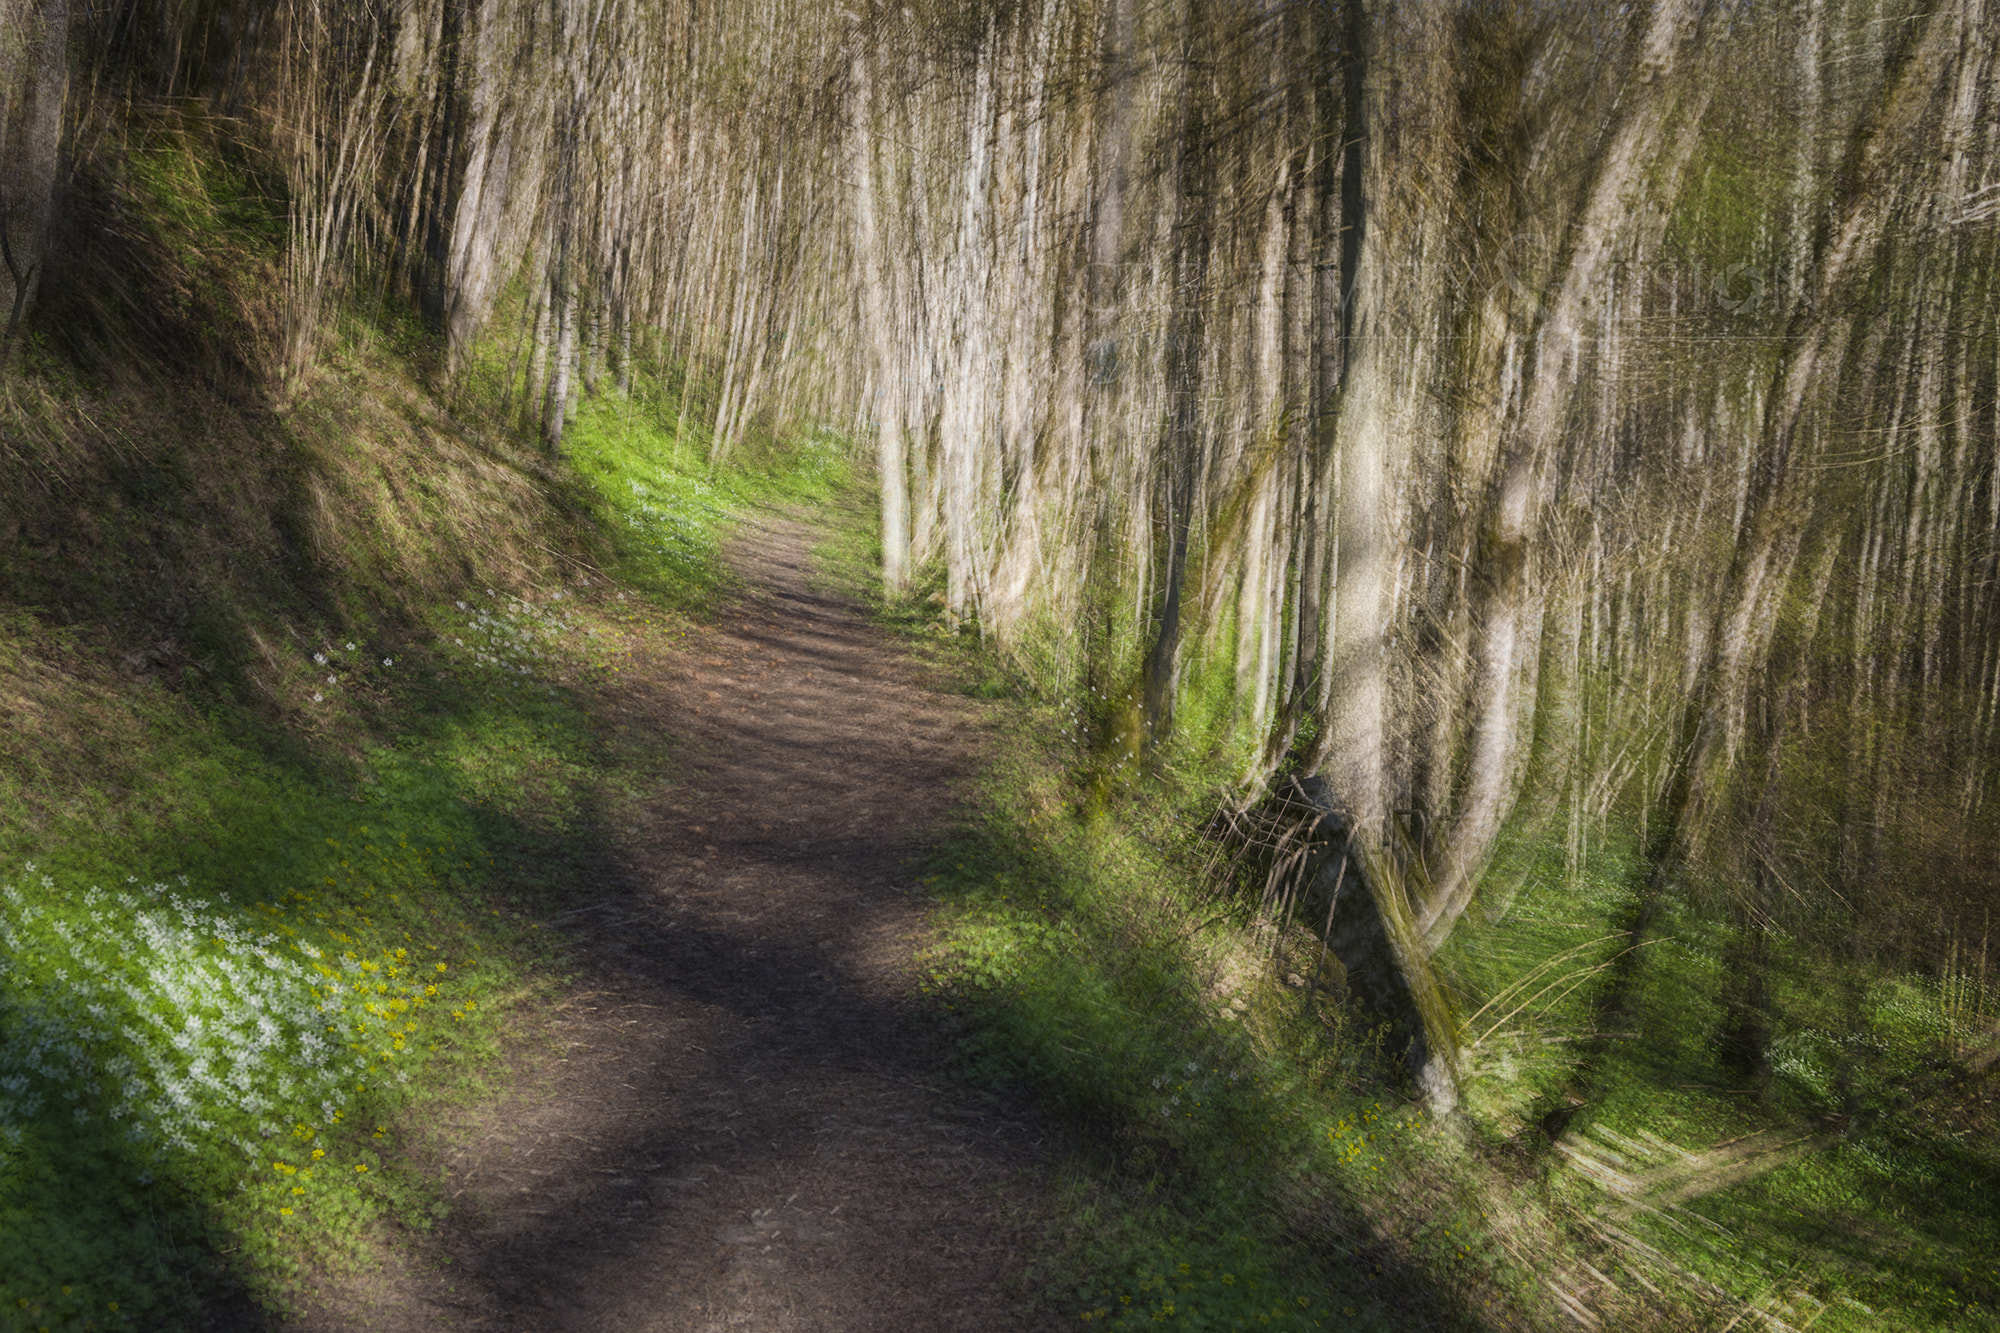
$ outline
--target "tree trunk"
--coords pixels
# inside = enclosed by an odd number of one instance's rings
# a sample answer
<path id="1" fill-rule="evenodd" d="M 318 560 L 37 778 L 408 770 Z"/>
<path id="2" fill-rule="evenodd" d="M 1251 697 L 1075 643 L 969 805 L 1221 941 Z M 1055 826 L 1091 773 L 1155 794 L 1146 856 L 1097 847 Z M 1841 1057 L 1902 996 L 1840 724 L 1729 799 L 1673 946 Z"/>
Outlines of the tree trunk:
<path id="1" fill-rule="evenodd" d="M 554 331 L 548 391 L 543 411 L 543 439 L 552 453 L 560 453 L 564 431 L 568 416 L 576 346 L 576 296 L 565 243 L 559 247 L 556 265 L 551 276 L 551 308 Z"/>
<path id="2" fill-rule="evenodd" d="M 904 450 L 903 417 L 894 331 L 878 215 L 874 110 L 868 54 L 864 49 L 851 59 L 851 168 L 856 190 L 857 261 L 874 387 L 873 405 L 882 548 L 883 591 L 893 599 L 907 591 L 909 558 L 908 479 Z"/>
<path id="3" fill-rule="evenodd" d="M 1519 736 L 1534 694 L 1521 686 L 1522 672 L 1534 662 L 1534 627 L 1542 617 L 1531 549 L 1554 474 L 1567 406 L 1582 372 L 1581 341 L 1592 329 L 1591 311 L 1610 278 L 1627 225 L 1628 200 L 1649 177 L 1671 193 L 1692 148 L 1700 110 L 1680 105 L 1670 73 L 1695 40 L 1706 0 L 1661 0 L 1652 10 L 1627 95 L 1632 104 L 1598 162 L 1587 199 L 1571 226 L 1561 280 L 1543 308 L 1529 360 L 1529 379 L 1520 409 L 1505 434 L 1499 476 L 1482 540 L 1482 580 L 1474 655 L 1474 698 L 1468 771 L 1438 885 L 1417 916 L 1428 949 L 1438 948 L 1468 905 L 1513 799 Z M 1668 137 L 1678 112 L 1678 135 Z"/>
<path id="4" fill-rule="evenodd" d="M 1366 860 L 1379 855 L 1387 810 L 1385 748 L 1388 701 L 1385 673 L 1390 611 L 1390 480 L 1395 442 L 1390 429 L 1387 379 L 1390 359 L 1400 354 L 1387 327 L 1394 297 L 1387 240 L 1370 217 L 1371 200 L 1386 187 L 1378 129 L 1388 72 L 1373 48 L 1374 20 L 1358 1 L 1348 6 L 1344 56 L 1339 205 L 1337 305 L 1321 305 L 1318 407 L 1315 453 L 1330 458 L 1333 471 L 1333 605 L 1323 642 L 1315 626 L 1310 580 L 1301 594 L 1300 656 L 1312 650 L 1327 678 L 1327 701 L 1317 772 L 1325 777 Z M 1309 512 L 1307 541 L 1322 540 Z"/>
<path id="5" fill-rule="evenodd" d="M 30 15 L 25 0 L 17 0 L 4 11 L 10 22 L 21 26 L 8 35 L 12 67 L 0 66 L 0 220 L 0 256 L 5 269 L 4 329 L 0 329 L 0 363 L 5 359 L 40 286 L 51 225 L 57 210 L 57 171 L 68 79 L 68 0 L 44 0 L 39 14 Z"/>

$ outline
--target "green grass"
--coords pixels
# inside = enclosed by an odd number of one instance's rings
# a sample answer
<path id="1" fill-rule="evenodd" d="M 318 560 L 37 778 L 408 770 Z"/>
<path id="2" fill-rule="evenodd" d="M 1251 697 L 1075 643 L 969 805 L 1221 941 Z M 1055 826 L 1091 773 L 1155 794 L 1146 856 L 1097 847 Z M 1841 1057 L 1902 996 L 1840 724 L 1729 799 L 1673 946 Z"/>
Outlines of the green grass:
<path id="1" fill-rule="evenodd" d="M 728 580 L 719 552 L 733 513 L 756 508 L 791 507 L 822 509 L 852 485 L 849 444 L 830 430 L 813 430 L 782 447 L 767 436 L 750 441 L 724 469 L 709 468 L 707 433 L 691 431 L 687 439 L 673 434 L 679 402 L 663 382 L 643 375 L 628 398 L 609 396 L 586 400 L 565 432 L 564 451 L 593 493 L 593 506 L 610 525 L 619 554 L 616 572 L 623 581 L 669 606 L 685 610 L 709 604 Z"/>
<path id="2" fill-rule="evenodd" d="M 1247 937 L 1196 895 L 1189 866 L 1169 829 L 1187 826 L 1187 808 L 1148 815 L 1138 801 L 1101 815 L 1080 815 L 1041 778 L 1019 772 L 989 792 L 992 815 L 944 850 L 925 883 L 944 900 L 945 939 L 930 962 L 925 984 L 955 1040 L 961 1072 L 979 1082 L 1026 1089 L 1068 1131 L 1067 1226 L 1043 1266 L 1048 1301 L 1079 1319 L 1117 1324 L 1170 1320 L 1185 1328 L 1480 1328 L 1483 1311 L 1515 1280 L 1470 1187 L 1447 1166 L 1455 1150 L 1384 1072 L 1378 1038 L 1311 993 L 1276 980 Z"/>
<path id="3" fill-rule="evenodd" d="M 881 618 L 977 697 L 1005 699 L 1010 732 L 970 817 L 925 869 L 944 932 L 924 964 L 922 987 L 966 1080 L 1031 1098 L 1062 1130 L 1061 1219 L 1036 1267 L 1047 1307 L 1082 1326 L 1160 1324 L 1193 1328 L 1476 1329 L 1569 1326 L 1564 1300 L 1576 1299 L 1610 1327 L 1853 1329 L 1973 1330 L 2000 1323 L 2000 1154 L 1991 1102 L 1953 1080 L 1954 1043 L 1994 1025 L 1994 988 L 1964 969 L 1947 979 L 1829 966 L 1827 949 L 1777 934 L 1767 944 L 1774 1014 L 1769 1086 L 1760 1094 L 1730 1062 L 1724 1041 L 1745 944 L 1711 899 L 1677 889 L 1663 896 L 1638 947 L 1628 937 L 1648 880 L 1637 837 L 1611 827 L 1578 866 L 1558 843 L 1510 847 L 1502 859 L 1519 885 L 1495 920 L 1476 906 L 1438 961 L 1467 1025 L 1465 1105 L 1448 1127 L 1426 1123 L 1373 1030 L 1310 982 L 1318 944 L 1308 931 L 1258 929 L 1238 905 L 1209 897 L 1211 849 L 1193 835 L 1233 771 L 1230 741 L 1190 711 L 1192 739 L 1107 785 L 1073 704 L 940 620 L 922 584 Z M 1715 1172 L 1683 1196 L 1632 1205 L 1547 1140 L 1539 1121 L 1583 1095 L 1564 1141 L 1638 1176 L 1733 1140 L 1791 1146 L 1738 1178 Z M 866 510 L 826 551 L 848 590 L 870 595 Z"/>
<path id="4" fill-rule="evenodd" d="M 402 1129 L 438 1100 L 480 1095 L 505 1032 L 532 1024 L 564 977 L 563 949 L 536 923 L 569 902 L 570 885 L 600 871 L 625 809 L 675 775 L 671 736 L 633 740 L 592 726 L 590 693 L 633 667 L 634 656 L 689 637 L 728 585 L 721 546 L 738 511 L 826 500 L 845 477 L 844 443 L 824 432 L 798 443 L 761 440 L 741 466 L 710 476 L 697 445 L 672 438 L 673 406 L 643 374 L 633 398 L 586 400 L 557 464 L 462 401 L 454 435 L 403 371 L 403 350 L 356 323 L 287 418 L 246 430 L 216 404 L 213 439 L 58 379 L 13 383 L 6 405 L 37 447 L 70 450 L 67 500 L 92 535 L 89 578 L 34 547 L 36 531 L 18 528 L 16 577 L 0 588 L 0 690 L 11 722 L 0 756 L 0 1329 L 195 1328 L 246 1297 L 282 1310 L 308 1272 L 368 1263 L 385 1221 L 427 1228 L 446 1210 L 435 1186 L 401 1160 Z M 133 618 L 122 603 L 129 569 L 158 568 L 202 592 L 189 610 Z M 120 411 L 124 453 L 96 464 L 86 421 Z M 268 510 L 279 512 L 268 559 L 242 560 Z M 125 499 L 137 471 L 152 517 L 136 523 Z"/>
<path id="5" fill-rule="evenodd" d="M 350 1262 L 369 1223 L 391 1213 L 422 1224 L 438 1202 L 389 1164 L 390 1127 L 416 1103 L 465 1077 L 492 1054 L 502 1012 L 553 959 L 507 896 L 508 870 L 584 831 L 575 790 L 595 780 L 580 757 L 591 745 L 582 714 L 563 697 L 559 661 L 530 676 L 433 642 L 405 641 L 391 654 L 342 639 L 305 658 L 314 686 L 304 700 L 330 728 L 365 716 L 374 737 L 343 764 L 305 762 L 240 716 L 201 715 L 187 700 L 139 699 L 127 721 L 131 794 L 73 780 L 66 810 L 30 829 L 11 823 L 0 963 L 0 1136 L 0 1327 L 172 1326 L 199 1321 L 204 1306 L 239 1281 L 275 1301 L 302 1265 Z M 122 798 L 124 817 L 112 832 L 91 816 Z M 125 701 L 89 698 L 98 714 Z M 231 1255 L 226 1276 L 208 1257 Z"/>
<path id="6" fill-rule="evenodd" d="M 1489 1314 L 1525 1283 L 1466 1172 L 1448 1164 L 1460 1155 L 1384 1072 L 1379 1041 L 1319 995 L 1286 985 L 1235 912 L 1207 896 L 1198 868 L 1207 851 L 1192 835 L 1211 784 L 1224 775 L 1183 752 L 1165 758 L 1150 781 L 1130 779 L 1107 796 L 1071 735 L 1072 710 L 1029 695 L 1018 670 L 994 662 L 969 634 L 942 631 L 915 598 L 884 617 L 975 695 L 1006 697 L 1014 726 L 964 825 L 929 861 L 921 882 L 940 905 L 941 940 L 922 961 L 921 988 L 965 1080 L 1032 1098 L 1062 1134 L 1059 1220 L 1035 1266 L 1041 1301 L 1059 1318 L 1089 1327 L 1163 1324 L 1194 1329 L 1472 1329 L 1503 1326 Z M 829 553 L 837 560 L 866 553 L 852 534 Z"/>
<path id="7" fill-rule="evenodd" d="M 1682 1155 L 1745 1139 L 1793 1146 L 1737 1176 L 1718 1167 L 1692 1188 L 1629 1198 L 1547 1158 L 1543 1168 L 1561 1191 L 1570 1229 L 1596 1245 L 1601 1269 L 1641 1274 L 1661 1292 L 1649 1316 L 1665 1326 L 1696 1328 L 1751 1308 L 1818 1329 L 1950 1330 L 1991 1327 L 2000 1320 L 2000 1146 L 1994 1142 L 1993 1091 L 1958 1081 L 1953 1031 L 1995 1022 L 1990 992 L 1978 980 L 1882 972 L 1773 930 L 1759 967 L 1770 981 L 1768 1073 L 1749 1073 L 1730 1056 L 1731 996 L 1749 965 L 1740 926 L 1679 887 L 1663 892 L 1637 954 L 1621 959 L 1645 868 L 1614 832 L 1605 849 L 1566 872 L 1560 847 L 1547 849 L 1501 922 L 1470 920 L 1446 952 L 1447 973 L 1468 998 L 1494 1006 L 1473 1025 L 1472 1125 L 1490 1144 L 1530 1140 L 1533 1119 L 1581 1093 L 1569 1139 L 1591 1157 L 1641 1179 L 1673 1170 Z M 1629 963 L 1622 1008 L 1607 1022 L 1601 1006 L 1615 965 Z M 1595 1069 L 1580 1072 L 1575 1062 L 1604 1025 L 1618 1029 L 1596 1044 Z"/>

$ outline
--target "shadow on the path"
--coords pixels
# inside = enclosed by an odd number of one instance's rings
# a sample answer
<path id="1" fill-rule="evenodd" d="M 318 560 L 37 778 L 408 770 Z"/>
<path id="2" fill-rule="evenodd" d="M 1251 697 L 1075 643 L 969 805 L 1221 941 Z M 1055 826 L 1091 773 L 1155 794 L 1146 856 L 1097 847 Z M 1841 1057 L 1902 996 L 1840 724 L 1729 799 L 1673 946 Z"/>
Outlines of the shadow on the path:
<path id="1" fill-rule="evenodd" d="M 747 596 L 661 681 L 639 681 L 624 702 L 661 733 L 687 737 L 691 782 L 651 801 L 644 829 L 617 854 L 578 868 L 561 915 L 587 970 L 551 1030 L 565 1051 L 539 1062 L 537 1086 L 450 1169 L 462 1208 L 435 1248 L 447 1271 L 429 1294 L 437 1315 L 467 1328 L 696 1329 L 748 1322 L 759 1328 L 1032 1328 L 1007 1286 L 1023 1250 L 1002 1215 L 1040 1159 L 1031 1125 L 943 1090 L 944 1049 L 907 1000 L 911 951 L 921 940 L 925 914 L 903 876 L 910 856 L 949 810 L 955 782 L 972 763 L 963 707 L 918 687 L 858 614 L 791 585 L 796 561 Z"/>

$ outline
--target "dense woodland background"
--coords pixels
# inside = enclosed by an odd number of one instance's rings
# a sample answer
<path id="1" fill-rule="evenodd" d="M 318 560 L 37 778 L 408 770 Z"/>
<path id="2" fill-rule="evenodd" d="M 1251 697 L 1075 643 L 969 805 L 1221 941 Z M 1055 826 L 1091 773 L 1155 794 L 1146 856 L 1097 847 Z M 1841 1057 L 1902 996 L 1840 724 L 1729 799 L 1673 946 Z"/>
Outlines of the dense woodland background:
<path id="1" fill-rule="evenodd" d="M 691 0 L 0 0 L 5 356 L 59 358 L 108 385 L 166 361 L 281 411 L 344 310 L 395 311 L 443 393 L 493 393 L 556 454 L 579 401 L 664 373 L 721 462 L 755 433 L 823 423 L 871 445 L 879 467 L 881 575 L 889 593 L 932 598 L 1075 712 L 1080 759 L 1109 791 L 1188 754 L 1228 765 L 1219 822 L 1254 894 L 1275 782 L 1317 774 L 1413 987 L 1505 918 L 1520 887 L 1611 867 L 1631 888 L 1616 929 L 1643 940 L 1666 893 L 1722 928 L 1721 1049 L 1748 1087 L 1764 1086 L 1788 1021 L 1779 980 L 1823 981 L 1858 1025 L 1869 978 L 1897 969 L 1986 980 L 2000 841 L 2000 48 L 1985 0 L 1667 0 L 1619 6 L 1553 0 L 1064 0 L 702 4 Z M 195 140 L 224 162 L 205 204 L 283 259 L 183 247 L 145 200 Z M 1437 1096 L 1451 1098 L 1451 1007 L 1422 997 Z M 2000 1033 L 1954 1035 L 1974 1075 L 2000 1060 Z M 27 492 L 46 463 L 9 446 L 5 484 Z M 62 525 L 56 498 L 14 537 L 41 541 Z"/>

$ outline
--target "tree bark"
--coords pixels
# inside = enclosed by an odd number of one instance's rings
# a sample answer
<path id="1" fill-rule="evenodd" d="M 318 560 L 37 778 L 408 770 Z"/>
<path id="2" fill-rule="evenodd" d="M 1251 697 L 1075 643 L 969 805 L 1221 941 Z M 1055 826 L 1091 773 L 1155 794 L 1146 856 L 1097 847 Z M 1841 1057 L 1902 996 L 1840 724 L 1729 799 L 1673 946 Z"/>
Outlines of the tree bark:
<path id="1" fill-rule="evenodd" d="M 1389 703 L 1386 680 L 1392 563 L 1390 505 L 1395 443 L 1389 424 L 1388 361 L 1398 354 L 1390 325 L 1394 298 L 1387 237 L 1375 226 L 1370 207 L 1387 186 L 1379 131 L 1388 72 L 1373 45 L 1375 22 L 1366 5 L 1355 0 L 1347 8 L 1343 75 L 1338 244 L 1338 292 L 1331 310 L 1322 298 L 1315 454 L 1331 461 L 1332 606 L 1324 636 L 1315 622 L 1316 573 L 1311 553 L 1301 595 L 1300 658 L 1311 650 L 1328 682 L 1318 769 L 1348 817 L 1351 835 L 1371 858 L 1380 855 L 1387 811 L 1385 745 Z M 1309 512 L 1307 541 L 1322 541 L 1324 519 L 1315 524 Z"/>
<path id="2" fill-rule="evenodd" d="M 1506 431 L 1498 479 L 1482 540 L 1483 595 L 1479 598 L 1469 766 L 1438 884 L 1416 916 L 1428 949 L 1437 949 L 1465 910 L 1515 795 L 1516 754 L 1525 706 L 1532 706 L 1533 690 L 1521 688 L 1522 672 L 1533 663 L 1534 627 L 1542 617 L 1531 549 L 1557 465 L 1566 409 L 1582 372 L 1581 346 L 1592 325 L 1591 310 L 1610 277 L 1627 224 L 1628 200 L 1649 176 L 1671 194 L 1693 145 L 1701 108 L 1682 105 L 1671 71 L 1691 48 L 1705 14 L 1708 0 L 1661 0 L 1652 11 L 1626 95 L 1633 102 L 1596 165 L 1588 196 L 1570 228 L 1560 283 L 1544 305 L 1529 358 L 1529 379 L 1520 409 Z"/>
<path id="3" fill-rule="evenodd" d="M 1144 666 L 1144 727 L 1148 748 L 1158 748 L 1170 734 L 1177 690 L 1189 538 L 1201 446 L 1200 418 L 1212 193 L 1206 119 L 1193 69 L 1183 74 L 1181 127 L 1174 193 L 1178 218 L 1174 227 L 1173 282 L 1167 335 L 1168 417 L 1163 445 L 1160 506 L 1165 518 L 1166 534 L 1160 597 L 1154 617 L 1154 638 Z M 1195 37 L 1199 13 L 1191 8 L 1188 20 L 1190 45 Z"/>
<path id="4" fill-rule="evenodd" d="M 6 279 L 4 329 L 0 329 L 0 361 L 8 354 L 40 286 L 51 225 L 57 210 L 57 170 L 68 81 L 68 0 L 43 0 L 39 13 L 30 15 L 27 4 L 9 7 L 7 18 L 22 25 L 9 37 L 18 44 L 9 68 L 0 67 L 7 80 L 0 103 L 0 258 Z"/>

